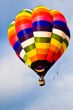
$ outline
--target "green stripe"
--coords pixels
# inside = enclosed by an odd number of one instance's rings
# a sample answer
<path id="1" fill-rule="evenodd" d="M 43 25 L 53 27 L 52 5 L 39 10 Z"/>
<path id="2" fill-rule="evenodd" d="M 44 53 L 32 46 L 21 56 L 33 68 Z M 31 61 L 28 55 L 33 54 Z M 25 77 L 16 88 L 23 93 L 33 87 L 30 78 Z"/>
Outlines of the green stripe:
<path id="1" fill-rule="evenodd" d="M 23 10 L 26 12 L 30 14 L 32 14 L 32 12 L 28 10 Z"/>
<path id="2" fill-rule="evenodd" d="M 14 27 L 14 23 L 13 23 L 9 25 L 8 29 L 12 27 Z"/>
<path id="3" fill-rule="evenodd" d="M 30 51 L 31 51 L 31 50 L 36 48 L 35 45 L 35 43 L 34 43 L 30 45 L 24 48 L 24 49 L 26 53 Z"/>
<path id="4" fill-rule="evenodd" d="M 27 54 L 25 54 L 23 58 L 24 61 L 27 62 L 28 58 Z"/>
<path id="5" fill-rule="evenodd" d="M 57 40 L 62 43 L 63 42 L 63 38 L 62 37 L 58 35 L 53 33 L 52 35 L 52 39 L 53 38 Z"/>
<path id="6" fill-rule="evenodd" d="M 28 10 L 25 10 L 25 9 L 21 11 L 17 14 L 19 14 L 25 12 L 26 12 L 30 14 L 32 14 L 32 12 Z"/>
<path id="7" fill-rule="evenodd" d="M 68 48 L 68 44 L 69 44 L 67 40 L 65 38 L 63 41 L 66 45 Z"/>
<path id="8" fill-rule="evenodd" d="M 35 42 L 40 43 L 49 43 L 50 42 L 50 38 L 46 37 L 34 37 L 35 41 Z"/>

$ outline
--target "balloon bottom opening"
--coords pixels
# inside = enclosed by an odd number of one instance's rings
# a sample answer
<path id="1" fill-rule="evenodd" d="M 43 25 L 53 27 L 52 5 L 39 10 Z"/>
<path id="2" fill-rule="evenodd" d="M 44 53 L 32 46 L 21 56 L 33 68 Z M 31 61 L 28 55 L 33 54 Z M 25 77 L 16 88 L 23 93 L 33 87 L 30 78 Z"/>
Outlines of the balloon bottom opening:
<path id="1" fill-rule="evenodd" d="M 43 77 L 42 76 L 39 80 L 39 86 L 44 86 L 45 85 L 45 81 Z"/>
<path id="2" fill-rule="evenodd" d="M 40 66 L 36 66 L 35 71 L 38 72 L 44 72 L 45 70 L 45 66 L 39 65 Z"/>
<path id="3" fill-rule="evenodd" d="M 54 63 L 53 61 L 52 63 L 45 60 L 39 60 L 37 61 L 36 61 L 31 64 L 31 68 L 41 77 L 44 77 L 47 72 L 52 66 Z"/>

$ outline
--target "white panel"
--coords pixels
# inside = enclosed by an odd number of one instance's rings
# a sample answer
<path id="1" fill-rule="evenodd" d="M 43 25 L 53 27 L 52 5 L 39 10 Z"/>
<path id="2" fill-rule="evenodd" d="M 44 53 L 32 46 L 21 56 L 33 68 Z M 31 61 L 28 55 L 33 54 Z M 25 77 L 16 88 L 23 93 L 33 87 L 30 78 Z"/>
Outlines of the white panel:
<path id="1" fill-rule="evenodd" d="M 20 56 L 23 60 L 25 53 L 24 49 L 23 48 L 22 51 L 20 52 Z"/>
<path id="2" fill-rule="evenodd" d="M 37 31 L 33 32 L 35 38 L 36 37 L 51 37 L 52 32 L 51 34 L 51 32 L 41 31 L 39 31 L 35 32 Z"/>
<path id="3" fill-rule="evenodd" d="M 29 39 L 28 39 L 25 41 L 21 43 L 21 44 L 23 48 L 26 47 L 31 44 L 34 43 L 34 37 L 33 37 Z"/>
<path id="4" fill-rule="evenodd" d="M 70 39 L 69 38 L 64 32 L 58 29 L 53 28 L 53 33 L 54 33 L 62 37 L 63 38 L 67 38 L 65 39 L 69 42 Z"/>

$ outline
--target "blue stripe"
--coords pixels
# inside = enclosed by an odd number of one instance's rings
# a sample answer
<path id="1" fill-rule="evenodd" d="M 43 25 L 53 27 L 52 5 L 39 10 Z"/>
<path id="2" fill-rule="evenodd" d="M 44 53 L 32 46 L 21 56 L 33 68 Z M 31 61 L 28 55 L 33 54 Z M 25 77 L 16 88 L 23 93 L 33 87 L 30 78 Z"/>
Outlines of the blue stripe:
<path id="1" fill-rule="evenodd" d="M 66 23 L 59 20 L 55 21 L 53 21 L 53 25 L 63 26 L 65 29 L 67 27 Z"/>
<path id="2" fill-rule="evenodd" d="M 59 20 L 57 20 L 53 22 L 53 28 L 56 28 L 61 30 L 67 35 L 68 35 L 69 38 L 70 36 L 70 32 L 68 28 L 67 29 L 67 24 L 66 23 Z"/>
<path id="3" fill-rule="evenodd" d="M 70 32 L 68 28 L 65 30 L 67 30 L 66 33 L 69 37 L 70 39 Z"/>
<path id="4" fill-rule="evenodd" d="M 33 27 L 40 26 L 49 26 L 51 29 L 53 26 L 53 24 L 47 21 L 42 20 L 38 20 L 40 21 L 37 21 L 33 23 L 32 24 Z"/>
<path id="5" fill-rule="evenodd" d="M 22 49 L 21 45 L 19 41 L 17 41 L 14 46 L 13 48 L 18 55 L 20 53 Z"/>
<path id="6" fill-rule="evenodd" d="M 21 30 L 21 31 L 17 33 L 18 37 L 22 37 L 26 35 L 27 34 L 31 33 L 32 31 L 32 29 L 30 28 L 26 28 L 28 29 Z"/>

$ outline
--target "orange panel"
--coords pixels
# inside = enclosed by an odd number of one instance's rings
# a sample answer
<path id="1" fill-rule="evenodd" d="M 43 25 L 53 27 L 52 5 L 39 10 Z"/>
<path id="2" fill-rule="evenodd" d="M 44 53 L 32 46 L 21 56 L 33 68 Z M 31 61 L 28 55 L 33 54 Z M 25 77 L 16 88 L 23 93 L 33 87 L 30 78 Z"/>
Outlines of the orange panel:
<path id="1" fill-rule="evenodd" d="M 55 53 L 58 52 L 59 48 L 56 46 L 52 44 L 50 44 L 50 50 L 54 51 Z"/>
<path id="2" fill-rule="evenodd" d="M 38 54 L 38 60 L 46 60 L 46 54 Z"/>
<path id="3" fill-rule="evenodd" d="M 36 54 L 35 56 L 33 56 L 29 58 L 31 61 L 32 62 L 34 62 L 38 60 L 38 58 Z"/>
<path id="4" fill-rule="evenodd" d="M 62 46 L 61 47 L 59 51 L 62 53 L 60 54 L 63 54 L 64 50 Z"/>
<path id="5" fill-rule="evenodd" d="M 48 49 L 44 49 L 36 48 L 37 54 L 47 54 L 48 53 Z"/>

